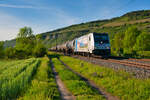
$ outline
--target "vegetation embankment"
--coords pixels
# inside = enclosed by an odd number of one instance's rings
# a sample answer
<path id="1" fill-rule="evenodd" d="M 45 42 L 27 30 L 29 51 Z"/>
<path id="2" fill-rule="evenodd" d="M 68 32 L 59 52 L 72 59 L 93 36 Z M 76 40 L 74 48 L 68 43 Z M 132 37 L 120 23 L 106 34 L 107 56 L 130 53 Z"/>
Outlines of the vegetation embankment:
<path id="1" fill-rule="evenodd" d="M 109 68 L 103 67 L 86 62 L 73 58 L 64 56 L 60 56 L 60 59 L 75 71 L 78 72 L 85 77 L 91 80 L 100 87 L 104 89 L 108 92 L 118 97 L 122 100 L 149 100 L 150 98 L 150 79 L 139 79 L 133 78 L 132 74 L 127 73 L 122 70 L 119 70 L 117 71 Z"/>
<path id="2" fill-rule="evenodd" d="M 37 58 L 35 62 L 35 59 L 28 59 L 30 60 L 25 60 L 23 63 L 16 66 L 12 66 L 12 68 L 8 67 L 1 75 L 0 73 L 0 98 L 1 100 L 16 99 L 21 93 L 25 91 L 25 90 L 28 86 L 32 79 L 32 78 L 36 71 L 38 66 L 39 66 L 40 62 L 39 58 L 38 60 Z"/>
<path id="3" fill-rule="evenodd" d="M 125 30 L 125 32 L 120 32 L 116 34 L 111 44 L 112 48 L 112 53 L 114 53 L 114 55 L 121 56 L 130 57 L 145 58 L 143 57 L 148 58 L 150 57 L 150 35 L 147 31 L 147 30 L 142 31 L 137 28 L 136 26 L 132 26 Z"/>
<path id="4" fill-rule="evenodd" d="M 49 59 L 46 57 L 45 57 L 40 60 L 42 61 L 40 67 L 38 69 L 36 74 L 33 79 L 31 84 L 28 89 L 23 95 L 18 98 L 18 100 L 61 100 L 57 85 L 55 81 L 54 76 L 52 72 L 52 70 L 49 64 Z"/>
<path id="5" fill-rule="evenodd" d="M 57 58 L 53 58 L 52 60 L 56 69 L 56 71 L 57 71 L 59 75 L 61 80 L 62 80 L 69 91 L 75 96 L 77 100 L 105 100 L 105 98 L 101 95 L 100 95 L 98 91 L 90 86 L 83 80 L 77 75 L 71 71 L 69 70 L 63 65 L 61 63 Z"/>

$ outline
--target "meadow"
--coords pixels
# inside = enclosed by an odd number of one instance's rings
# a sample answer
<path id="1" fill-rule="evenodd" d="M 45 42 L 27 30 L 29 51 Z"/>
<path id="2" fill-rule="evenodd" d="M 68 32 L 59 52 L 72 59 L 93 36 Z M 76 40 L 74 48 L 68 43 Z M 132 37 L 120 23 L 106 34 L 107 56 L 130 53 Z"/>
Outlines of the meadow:
<path id="1" fill-rule="evenodd" d="M 60 95 L 56 84 L 55 81 L 51 68 L 49 65 L 49 61 L 48 57 L 44 57 L 46 58 L 32 58 L 24 60 L 16 60 L 4 61 L 6 60 L 0 61 L 0 100 L 60 100 Z"/>
<path id="2" fill-rule="evenodd" d="M 68 69 L 63 65 L 61 63 L 58 59 L 55 58 L 51 61 L 53 61 L 55 67 L 57 72 L 58 72 L 61 79 L 64 83 L 68 90 L 75 96 L 77 100 L 106 100 L 103 96 L 99 94 L 99 92 L 95 89 L 93 88 L 89 85 L 82 79 L 77 75 Z"/>
<path id="3" fill-rule="evenodd" d="M 32 77 L 36 70 L 40 62 L 40 60 L 36 59 L 29 59 L 27 60 L 21 61 L 20 63 L 17 61 L 18 62 L 14 61 L 12 62 L 14 63 L 8 63 L 6 64 L 6 68 L 4 67 L 2 68 L 5 68 L 1 74 L 0 75 L 0 99 L 5 100 L 17 98 L 19 94 L 25 90 L 28 85 L 29 82 L 31 81 Z M 3 66 L 5 66 L 4 64 Z"/>
<path id="4" fill-rule="evenodd" d="M 38 67 L 37 72 L 32 81 L 31 84 L 28 89 L 18 100 L 59 100 L 61 99 L 60 96 L 57 85 L 55 82 L 54 75 L 53 75 L 51 67 L 49 65 L 49 59 L 46 57 L 45 57 L 41 59 L 41 65 Z"/>
<path id="5" fill-rule="evenodd" d="M 95 65 L 88 62 L 82 61 L 78 59 L 66 56 L 61 55 L 56 53 L 49 53 L 49 54 L 48 58 L 47 56 L 40 58 L 33 58 L 22 60 L 1 60 L 0 63 L 0 100 L 60 100 L 62 99 L 61 94 L 54 75 L 50 61 L 50 59 L 51 59 L 57 73 L 60 78 L 69 92 L 74 96 L 76 100 L 105 100 L 107 99 L 103 95 L 99 93 L 99 91 L 94 88 L 85 80 L 75 73 L 74 72 L 74 71 L 81 74 L 85 78 L 90 80 L 96 84 L 99 88 L 116 97 L 121 100 L 150 100 L 150 79 L 140 79 L 134 78 L 132 74 L 130 73 L 125 72 L 122 70 L 113 70 L 113 69 L 102 66 Z M 72 69 L 72 70 L 68 69 L 60 60 L 62 61 Z"/>
<path id="6" fill-rule="evenodd" d="M 80 73 L 81 74 L 85 77 L 95 82 L 98 86 L 102 88 L 106 91 L 116 96 L 122 100 L 150 100 L 150 79 L 137 79 L 133 77 L 131 73 L 128 73 L 122 70 L 118 70 L 118 71 L 102 66 L 95 65 L 81 60 L 65 56 L 60 56 L 60 59 L 69 66 L 73 70 Z"/>

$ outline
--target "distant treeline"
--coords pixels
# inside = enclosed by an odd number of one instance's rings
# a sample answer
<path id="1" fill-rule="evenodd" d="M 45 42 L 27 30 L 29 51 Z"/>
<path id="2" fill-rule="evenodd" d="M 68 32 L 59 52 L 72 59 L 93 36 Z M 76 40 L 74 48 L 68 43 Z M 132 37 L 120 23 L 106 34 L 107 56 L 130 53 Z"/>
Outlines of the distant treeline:
<path id="1" fill-rule="evenodd" d="M 112 52 L 113 54 L 119 56 L 134 57 L 150 57 L 150 34 L 145 31 L 140 31 L 136 26 L 132 26 L 130 27 L 124 32 L 117 33 L 112 41 L 111 40 Z"/>
<path id="2" fill-rule="evenodd" d="M 42 43 L 42 41 L 40 35 L 35 36 L 35 35 L 32 34 L 33 32 L 31 28 L 29 27 L 23 27 L 25 28 L 21 28 L 17 36 L 16 41 L 16 45 L 13 47 L 8 47 L 4 48 L 4 44 L 3 40 L 1 43 L 0 41 L 0 58 L 11 59 L 17 58 L 18 59 L 22 59 L 32 57 L 40 57 L 44 56 L 47 52 L 47 50 Z"/>

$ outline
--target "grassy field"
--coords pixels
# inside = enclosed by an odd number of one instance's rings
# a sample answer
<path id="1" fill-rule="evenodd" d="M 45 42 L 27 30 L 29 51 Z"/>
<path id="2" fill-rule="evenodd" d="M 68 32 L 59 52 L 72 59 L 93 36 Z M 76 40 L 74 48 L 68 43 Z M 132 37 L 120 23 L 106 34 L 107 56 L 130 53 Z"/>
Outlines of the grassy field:
<path id="1" fill-rule="evenodd" d="M 17 100 L 59 100 L 61 99 L 60 96 L 57 86 L 55 82 L 54 76 L 51 69 L 49 65 L 49 60 L 46 56 L 45 58 L 42 58 L 41 62 L 42 60 L 42 62 L 40 66 L 37 70 L 37 72 L 32 81 L 31 85 L 24 95 Z"/>
<path id="2" fill-rule="evenodd" d="M 58 72 L 61 79 L 64 83 L 70 92 L 75 96 L 77 100 L 105 100 L 105 98 L 99 94 L 99 92 L 95 89 L 94 89 L 90 86 L 83 80 L 78 76 L 71 71 L 67 69 L 64 65 L 62 65 L 60 61 L 57 61 L 59 60 L 55 58 L 51 60 L 53 61 L 53 62 L 57 72 Z"/>
<path id="3" fill-rule="evenodd" d="M 68 65 L 75 71 L 80 73 L 87 78 L 95 82 L 98 86 L 102 88 L 108 92 L 118 97 L 122 100 L 150 100 L 150 79 L 139 79 L 133 78 L 133 76 L 131 74 L 127 73 L 122 70 L 118 70 L 118 71 L 108 68 L 96 65 L 73 58 L 64 56 L 60 56 L 60 59 Z"/>
<path id="4" fill-rule="evenodd" d="M 17 98 L 19 94 L 21 94 L 24 90 L 25 92 L 26 87 L 27 87 L 29 82 L 31 81 L 32 77 L 36 70 L 40 62 L 40 60 L 36 59 L 28 59 L 21 63 L 10 67 L 6 66 L 8 67 L 1 73 L 3 74 L 0 74 L 0 99 L 2 100 L 6 100 L 10 99 Z M 14 63 L 16 63 L 15 60 Z"/>
<path id="5" fill-rule="evenodd" d="M 57 85 L 55 81 L 54 76 L 52 72 L 51 68 L 49 64 L 49 60 L 48 57 L 44 57 L 46 58 L 32 58 L 24 60 L 16 60 L 4 61 L 6 60 L 0 61 L 0 100 L 60 100 L 60 94 L 58 90 Z"/>
<path id="6" fill-rule="evenodd" d="M 70 70 L 60 62 L 57 58 L 59 58 L 73 70 L 79 73 L 85 77 L 86 78 L 91 80 L 99 87 L 111 94 L 118 97 L 121 100 L 150 100 L 150 79 L 137 79 L 132 76 L 132 74 L 127 73 L 122 70 L 118 70 L 118 71 L 108 68 L 101 66 L 96 65 L 77 59 L 69 57 L 54 53 L 50 53 L 49 56 L 51 58 L 55 68 L 60 78 L 68 90 L 75 96 L 76 100 L 105 100 L 105 97 L 99 94 L 97 90 L 93 88 L 85 81 L 76 74 Z M 41 58 L 32 58 L 24 60 L 0 61 L 0 100 L 61 100 L 61 96 L 51 67 L 50 62 L 48 57 L 45 57 Z"/>

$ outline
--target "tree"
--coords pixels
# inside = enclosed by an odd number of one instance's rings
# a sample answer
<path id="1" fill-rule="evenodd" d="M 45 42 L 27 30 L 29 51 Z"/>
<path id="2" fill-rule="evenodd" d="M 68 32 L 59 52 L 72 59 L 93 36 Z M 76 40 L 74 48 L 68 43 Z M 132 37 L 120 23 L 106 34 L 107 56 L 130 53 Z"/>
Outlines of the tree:
<path id="1" fill-rule="evenodd" d="M 41 41 L 42 39 L 42 34 L 38 34 L 37 36 L 36 34 L 36 39 L 37 41 Z"/>
<path id="2" fill-rule="evenodd" d="M 42 43 L 37 43 L 37 44 L 34 49 L 34 52 L 33 53 L 35 57 L 43 57 L 46 53 L 47 55 L 47 50 L 46 49 Z"/>
<path id="3" fill-rule="evenodd" d="M 10 59 L 15 58 L 16 54 L 15 53 L 15 49 L 13 47 L 9 47 L 5 49 L 5 57 L 8 58 L 12 58 Z"/>
<path id="4" fill-rule="evenodd" d="M 45 55 L 46 53 L 47 55 L 47 50 L 43 44 L 41 39 L 42 37 L 40 34 L 36 36 L 36 45 L 34 49 L 33 54 L 35 57 L 41 57 Z"/>
<path id="5" fill-rule="evenodd" d="M 136 40 L 136 45 L 133 47 L 138 51 L 150 51 L 150 34 L 149 34 L 145 32 L 141 32 L 143 33 L 139 35 Z"/>
<path id="6" fill-rule="evenodd" d="M 113 42 L 115 50 L 118 56 L 121 56 L 123 53 L 123 45 L 124 33 L 122 32 L 118 33 L 117 33 L 114 38 L 114 42 Z"/>
<path id="7" fill-rule="evenodd" d="M 33 34 L 33 32 L 31 28 L 29 27 L 25 27 L 20 29 L 18 34 L 17 37 L 20 38 L 24 38 L 33 36 L 32 32 Z"/>
<path id="8" fill-rule="evenodd" d="M 35 36 L 34 37 L 33 32 L 31 28 L 29 27 L 25 27 L 20 29 L 18 34 L 17 37 L 16 45 L 19 45 L 20 47 L 20 44 L 24 46 L 25 45 L 29 43 L 32 44 L 34 44 Z"/>
<path id="9" fill-rule="evenodd" d="M 18 57 L 20 55 L 24 55 L 25 54 L 24 58 L 25 57 L 26 59 L 27 56 L 31 56 L 33 52 L 33 48 L 34 48 L 36 44 L 35 37 L 33 34 L 33 32 L 31 28 L 29 27 L 23 27 L 25 28 L 21 28 L 19 31 L 18 36 L 17 34 L 17 39 L 15 49 L 16 47 L 16 54 L 18 51 L 18 55 L 17 53 Z"/>
<path id="10" fill-rule="evenodd" d="M 5 48 L 5 51 L 3 46 L 4 44 L 4 42 L 0 42 L 0 56 L 1 58 L 2 54 L 5 54 L 5 57 L 8 59 L 16 58 L 21 59 L 27 58 L 35 56 L 36 57 L 41 57 L 45 55 L 46 53 L 47 55 L 47 50 L 43 44 L 42 41 L 42 37 L 41 35 L 37 35 L 36 38 L 33 34 L 33 32 L 31 28 L 29 27 L 25 27 L 20 29 L 18 34 L 17 37 L 16 41 L 16 45 L 15 47 L 11 47 Z M 5 52 L 2 52 L 3 51 Z"/>
<path id="11" fill-rule="evenodd" d="M 133 48 L 136 42 L 136 39 L 141 32 L 136 28 L 138 27 L 133 26 L 131 27 L 130 27 L 126 30 L 125 34 L 124 43 L 124 53 L 126 54 L 130 54 L 134 53 L 134 48 Z"/>

